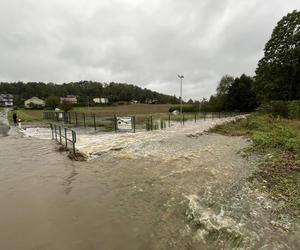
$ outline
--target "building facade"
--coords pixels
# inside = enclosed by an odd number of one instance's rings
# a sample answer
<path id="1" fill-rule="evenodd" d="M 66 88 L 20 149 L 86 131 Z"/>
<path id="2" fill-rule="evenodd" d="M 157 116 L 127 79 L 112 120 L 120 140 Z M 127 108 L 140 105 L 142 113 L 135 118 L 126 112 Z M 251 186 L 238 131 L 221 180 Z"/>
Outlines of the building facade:
<path id="1" fill-rule="evenodd" d="M 68 95 L 65 97 L 60 97 L 60 102 L 63 103 L 61 102 L 66 101 L 73 104 L 77 104 L 77 97 L 73 95 Z"/>
<path id="2" fill-rule="evenodd" d="M 93 99 L 94 103 L 101 104 L 108 104 L 109 102 L 108 98 L 102 97 L 98 97 Z"/>
<path id="3" fill-rule="evenodd" d="M 3 107 L 13 107 L 13 95 L 7 94 L 0 94 L 0 106 Z"/>
<path id="4" fill-rule="evenodd" d="M 45 105 L 45 101 L 41 99 L 40 99 L 37 97 L 33 97 L 29 99 L 24 102 L 25 109 L 26 108 L 33 108 L 34 106 L 39 107 L 44 107 Z"/>

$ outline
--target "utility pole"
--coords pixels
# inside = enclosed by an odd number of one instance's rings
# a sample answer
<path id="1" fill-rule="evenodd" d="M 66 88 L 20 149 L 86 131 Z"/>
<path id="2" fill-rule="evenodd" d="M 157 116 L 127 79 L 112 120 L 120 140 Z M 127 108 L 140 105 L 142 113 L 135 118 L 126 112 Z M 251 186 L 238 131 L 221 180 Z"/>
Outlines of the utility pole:
<path id="1" fill-rule="evenodd" d="M 180 114 L 182 114 L 182 84 L 184 76 L 182 75 L 178 75 L 178 78 L 180 78 Z"/>

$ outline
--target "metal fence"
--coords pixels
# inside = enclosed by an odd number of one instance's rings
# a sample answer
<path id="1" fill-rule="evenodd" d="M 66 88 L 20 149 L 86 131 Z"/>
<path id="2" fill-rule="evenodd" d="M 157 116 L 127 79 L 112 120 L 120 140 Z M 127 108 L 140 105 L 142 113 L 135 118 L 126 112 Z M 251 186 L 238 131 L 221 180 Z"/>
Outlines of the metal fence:
<path id="1" fill-rule="evenodd" d="M 50 123 L 50 127 L 52 135 L 52 139 L 56 141 L 67 149 L 69 144 L 73 145 L 72 146 L 73 153 L 75 154 L 76 150 L 75 148 L 76 140 L 76 133 L 74 130 L 59 126 L 59 125 Z"/>
<path id="2" fill-rule="evenodd" d="M 192 121 L 196 122 L 201 120 L 214 119 L 237 116 L 243 114 L 239 112 L 218 112 L 184 113 L 181 115 L 178 114 L 176 115 L 168 113 L 162 114 L 144 115 L 126 116 L 128 117 L 114 115 L 109 117 L 99 115 L 95 113 L 75 112 L 70 112 L 66 113 L 62 112 L 44 112 L 44 119 L 56 122 L 63 122 L 66 126 L 69 125 L 77 127 L 92 128 L 96 131 L 97 130 L 108 131 L 116 131 L 114 132 L 127 131 L 136 132 L 136 130 L 153 130 L 162 129 L 173 126 L 175 124 L 181 123 L 183 125 L 188 121 Z"/>

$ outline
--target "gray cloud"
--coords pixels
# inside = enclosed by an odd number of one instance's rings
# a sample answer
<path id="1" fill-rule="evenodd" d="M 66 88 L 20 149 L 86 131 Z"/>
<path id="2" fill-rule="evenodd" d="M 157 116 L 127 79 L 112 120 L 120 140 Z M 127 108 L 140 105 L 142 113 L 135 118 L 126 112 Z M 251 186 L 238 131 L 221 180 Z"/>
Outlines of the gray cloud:
<path id="1" fill-rule="evenodd" d="M 0 81 L 28 81 L 63 82 L 83 80 L 111 81 L 132 83 L 161 92 L 178 95 L 179 89 L 178 73 L 185 75 L 184 84 L 184 95 L 185 99 L 207 97 L 213 93 L 221 76 L 228 73 L 237 76 L 243 73 L 253 75 L 257 62 L 262 55 L 265 42 L 269 39 L 273 28 L 283 15 L 299 7 L 299 2 L 294 0 L 250 0 L 191 0 L 187 1 L 175 0 L 103 0 L 99 1 L 95 0 L 0 0 Z"/>

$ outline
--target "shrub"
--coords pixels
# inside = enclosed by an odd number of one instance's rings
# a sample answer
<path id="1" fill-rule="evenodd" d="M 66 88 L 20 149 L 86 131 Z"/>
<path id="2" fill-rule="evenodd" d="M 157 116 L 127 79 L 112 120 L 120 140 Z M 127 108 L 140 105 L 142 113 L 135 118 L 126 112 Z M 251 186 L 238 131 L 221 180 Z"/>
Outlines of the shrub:
<path id="1" fill-rule="evenodd" d="M 288 108 L 288 117 L 291 119 L 299 119 L 300 117 L 300 101 L 291 101 L 290 103 L 289 101 Z"/>
<path id="2" fill-rule="evenodd" d="M 300 117 L 300 101 L 272 101 L 268 103 L 264 103 L 256 110 L 260 113 L 265 114 L 270 114 L 275 117 L 279 116 L 285 118 L 295 119 L 299 119 Z"/>
<path id="3" fill-rule="evenodd" d="M 60 102 L 60 98 L 56 96 L 49 96 L 45 101 L 46 107 L 53 109 L 57 108 L 59 106 Z"/>
<path id="4" fill-rule="evenodd" d="M 287 118 L 288 116 L 288 102 L 284 101 L 272 101 L 271 104 L 271 111 L 273 116 L 279 116 Z"/>
<path id="5" fill-rule="evenodd" d="M 61 108 L 64 112 L 68 113 L 66 112 L 70 111 L 73 107 L 72 103 L 69 102 L 65 100 L 60 104 L 59 108 L 60 106 L 60 110 Z"/>

